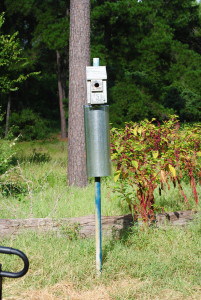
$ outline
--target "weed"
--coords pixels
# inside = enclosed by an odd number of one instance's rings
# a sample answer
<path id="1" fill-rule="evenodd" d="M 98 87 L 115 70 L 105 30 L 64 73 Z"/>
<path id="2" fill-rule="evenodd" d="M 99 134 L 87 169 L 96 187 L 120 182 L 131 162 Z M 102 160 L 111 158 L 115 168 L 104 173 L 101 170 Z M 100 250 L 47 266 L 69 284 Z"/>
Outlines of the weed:
<path id="1" fill-rule="evenodd" d="M 1 190 L 1 194 L 6 197 L 11 196 L 18 197 L 20 199 L 22 195 L 26 195 L 28 191 L 27 188 L 26 184 L 17 182 L 16 183 L 12 182 L 5 182 L 7 183 L 2 183 L 0 188 Z"/>
<path id="2" fill-rule="evenodd" d="M 38 153 L 36 149 L 33 149 L 33 153 L 28 159 L 29 162 L 34 163 L 42 163 L 49 162 L 51 159 L 50 155 L 47 153 L 39 152 Z"/>
<path id="3" fill-rule="evenodd" d="M 61 226 L 61 231 L 62 235 L 65 235 L 69 240 L 73 240 L 78 239 L 80 230 L 80 224 L 78 223 L 75 223 L 71 224 L 66 224 Z"/>

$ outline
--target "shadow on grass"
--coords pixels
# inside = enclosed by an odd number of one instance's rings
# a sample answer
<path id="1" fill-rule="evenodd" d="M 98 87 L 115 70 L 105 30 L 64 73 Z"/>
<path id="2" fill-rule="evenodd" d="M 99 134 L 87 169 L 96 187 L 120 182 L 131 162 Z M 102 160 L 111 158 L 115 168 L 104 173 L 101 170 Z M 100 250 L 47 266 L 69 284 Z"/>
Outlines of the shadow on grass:
<path id="1" fill-rule="evenodd" d="M 103 263 L 106 262 L 110 252 L 113 251 L 117 243 L 119 243 L 126 244 L 126 243 L 130 237 L 132 235 L 138 231 L 139 227 L 137 223 L 133 221 L 133 218 L 131 214 L 130 214 L 122 217 L 123 220 L 121 229 L 115 228 L 112 231 L 112 236 L 103 249 Z"/>

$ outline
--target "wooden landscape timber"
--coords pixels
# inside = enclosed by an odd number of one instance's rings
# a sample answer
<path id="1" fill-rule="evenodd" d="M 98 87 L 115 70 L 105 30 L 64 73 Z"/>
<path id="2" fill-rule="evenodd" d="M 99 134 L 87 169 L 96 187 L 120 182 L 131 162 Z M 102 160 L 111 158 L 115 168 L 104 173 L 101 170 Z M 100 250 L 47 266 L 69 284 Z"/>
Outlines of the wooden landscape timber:
<path id="1" fill-rule="evenodd" d="M 86 237 L 91 237 L 95 235 L 95 215 L 90 215 L 88 216 L 79 217 L 71 218 L 63 218 L 58 220 L 50 218 L 40 218 L 18 219 L 0 219 L 0 236 L 1 238 L 9 236 L 16 235 L 29 231 L 33 231 L 39 233 L 53 232 L 59 235 L 65 235 L 71 237 L 75 236 Z M 126 215 L 116 216 L 102 216 L 102 229 L 104 235 L 112 235 L 118 236 L 126 229 L 133 225 L 133 219 L 131 214 Z M 165 225 L 177 225 L 182 226 L 186 225 L 189 221 L 193 220 L 197 212 L 189 210 L 187 211 L 179 211 L 167 213 L 161 213 L 156 215 L 155 223 L 158 228 Z M 143 224 L 140 220 L 138 224 Z"/>

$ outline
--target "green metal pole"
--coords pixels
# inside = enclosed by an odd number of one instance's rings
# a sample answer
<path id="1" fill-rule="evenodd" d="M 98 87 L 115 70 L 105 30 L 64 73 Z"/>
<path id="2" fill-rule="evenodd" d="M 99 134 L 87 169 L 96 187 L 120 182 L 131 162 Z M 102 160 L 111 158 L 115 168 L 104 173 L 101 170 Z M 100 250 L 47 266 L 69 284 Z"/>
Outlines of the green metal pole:
<path id="1" fill-rule="evenodd" d="M 102 234 L 101 215 L 101 178 L 99 177 L 95 177 L 95 208 L 96 234 L 96 266 L 97 274 L 100 275 L 102 271 Z M 99 66 L 99 58 L 94 58 L 93 61 L 93 66 Z"/>
<path id="2" fill-rule="evenodd" d="M 95 214 L 96 224 L 96 266 L 97 274 L 99 275 L 102 271 L 102 235 L 101 216 L 101 178 L 99 177 L 95 177 L 95 204 L 96 210 Z"/>

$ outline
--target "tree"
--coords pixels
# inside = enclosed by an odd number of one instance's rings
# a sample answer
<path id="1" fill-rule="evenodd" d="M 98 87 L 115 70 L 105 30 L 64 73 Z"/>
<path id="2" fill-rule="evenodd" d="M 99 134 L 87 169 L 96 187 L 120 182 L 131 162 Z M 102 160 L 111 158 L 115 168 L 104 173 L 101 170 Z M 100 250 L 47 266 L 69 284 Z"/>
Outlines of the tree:
<path id="1" fill-rule="evenodd" d="M 120 126 L 126 121 L 155 117 L 162 120 L 172 109 L 181 116 L 182 120 L 195 121 L 200 120 L 200 103 L 201 99 L 200 82 L 201 29 L 199 15 L 199 6 L 195 0 L 117 0 L 91 0 L 91 57 L 100 57 L 101 63 L 107 65 L 108 79 L 108 97 L 111 107 L 110 119 L 113 124 Z M 37 63 L 33 68 L 41 71 L 41 75 L 36 78 L 30 78 L 21 84 L 23 88 L 12 95 L 12 110 L 19 112 L 23 109 L 30 108 L 45 118 L 49 119 L 54 128 L 59 125 L 59 106 L 55 98 L 60 95 L 62 100 L 62 107 L 66 108 L 68 99 L 65 95 L 68 85 L 68 57 L 67 53 L 69 32 L 69 0 L 17 0 L 0 0 L 0 10 L 6 11 L 6 21 L 3 28 L 5 34 L 12 34 L 18 30 L 21 45 L 27 56 Z M 1 99 L 2 108 L 5 110 L 7 99 L 4 95 Z"/>
<path id="2" fill-rule="evenodd" d="M 1 69 L 0 76 L 0 92 L 3 93 L 8 93 L 11 91 L 16 91 L 18 88 L 18 84 L 27 78 L 26 77 L 26 76 L 19 71 L 22 71 L 18 69 L 21 69 L 27 62 L 27 61 L 22 55 L 22 50 L 20 46 L 19 41 L 17 38 L 17 33 L 15 33 L 11 35 L 5 35 L 1 34 L 0 37 L 0 65 Z M 0 15 L 0 30 L 4 22 L 4 18 L 2 13 L 2 15 Z"/>
<path id="3" fill-rule="evenodd" d="M 68 181 L 69 185 L 74 185 L 82 187 L 87 184 L 86 165 L 85 140 L 84 135 L 84 114 L 83 105 L 86 104 L 87 99 L 86 84 L 86 66 L 90 64 L 90 0 L 71 0 L 70 5 L 70 25 L 69 58 L 69 103 L 68 136 Z"/>
<path id="4" fill-rule="evenodd" d="M 64 106 L 64 102 L 66 99 L 66 85 L 68 69 L 67 48 L 68 50 L 68 21 L 69 1 L 62 0 L 58 1 L 51 0 L 49 1 L 42 1 L 35 0 L 28 2 L 25 0 L 19 0 L 17 4 L 14 0 L 6 0 L 6 4 L 10 15 L 15 16 L 15 19 L 22 19 L 24 24 L 22 31 L 26 28 L 29 28 L 30 37 L 29 38 L 29 48 L 28 52 L 37 57 L 38 61 L 42 59 L 44 60 L 44 53 L 48 53 L 48 59 L 52 60 L 52 52 L 54 53 L 54 57 L 53 61 L 48 61 L 46 68 L 43 73 L 47 78 L 49 65 L 51 65 L 53 70 L 57 75 L 57 81 L 59 104 L 61 131 L 61 137 L 64 138 L 67 136 L 65 111 Z M 31 20 L 31 25 L 28 21 Z M 56 69 L 54 65 L 54 64 L 56 64 Z M 18 13 L 16 17 L 16 12 Z"/>
<path id="5" fill-rule="evenodd" d="M 109 90 L 109 99 L 111 106 L 111 122 L 117 126 L 122 125 L 126 121 L 136 121 L 145 118 L 157 117 L 158 119 L 162 119 L 173 110 L 181 115 L 183 120 L 200 120 L 200 112 L 199 114 L 201 94 L 199 85 L 200 63 L 200 27 L 198 9 L 198 5 L 191 0 L 176 0 L 172 1 L 164 0 L 145 0 L 141 1 L 135 0 L 120 0 L 116 1 L 110 0 L 106 1 L 96 0 L 92 0 L 92 50 L 93 56 L 99 57 L 109 66 L 108 71 L 108 76 L 110 79 L 108 86 Z M 169 101 L 172 94 L 173 89 L 170 88 L 176 85 L 180 89 L 175 95 L 178 103 L 182 97 L 183 106 L 178 109 Z M 191 112 L 188 111 L 191 106 Z"/>
<path id="6" fill-rule="evenodd" d="M 40 5 L 40 11 L 37 6 L 35 9 L 35 15 L 37 22 L 37 24 L 34 35 L 34 39 L 40 48 L 43 43 L 49 49 L 55 51 L 56 62 L 57 68 L 57 79 L 59 102 L 60 115 L 61 131 L 61 138 L 67 138 L 66 119 L 64 107 L 64 102 L 66 98 L 66 85 L 68 69 L 67 62 L 68 35 L 69 29 L 69 24 L 68 20 L 69 12 L 69 6 L 68 1 L 52 1 L 48 2 L 44 0 Z"/>
<path id="7" fill-rule="evenodd" d="M 1 69 L 0 74 L 0 94 L 7 94 L 8 96 L 7 108 L 6 121 L 5 136 L 7 136 L 8 132 L 10 112 L 11 106 L 11 92 L 18 90 L 20 84 L 25 81 L 29 77 L 33 75 L 37 75 L 39 72 L 25 73 L 25 69 L 30 62 L 27 58 L 23 56 L 23 51 L 20 45 L 18 37 L 17 38 L 18 33 L 17 32 L 11 35 L 6 35 L 0 34 L 0 65 Z M 2 13 L 0 16 L 0 30 L 4 22 L 4 17 Z"/>

